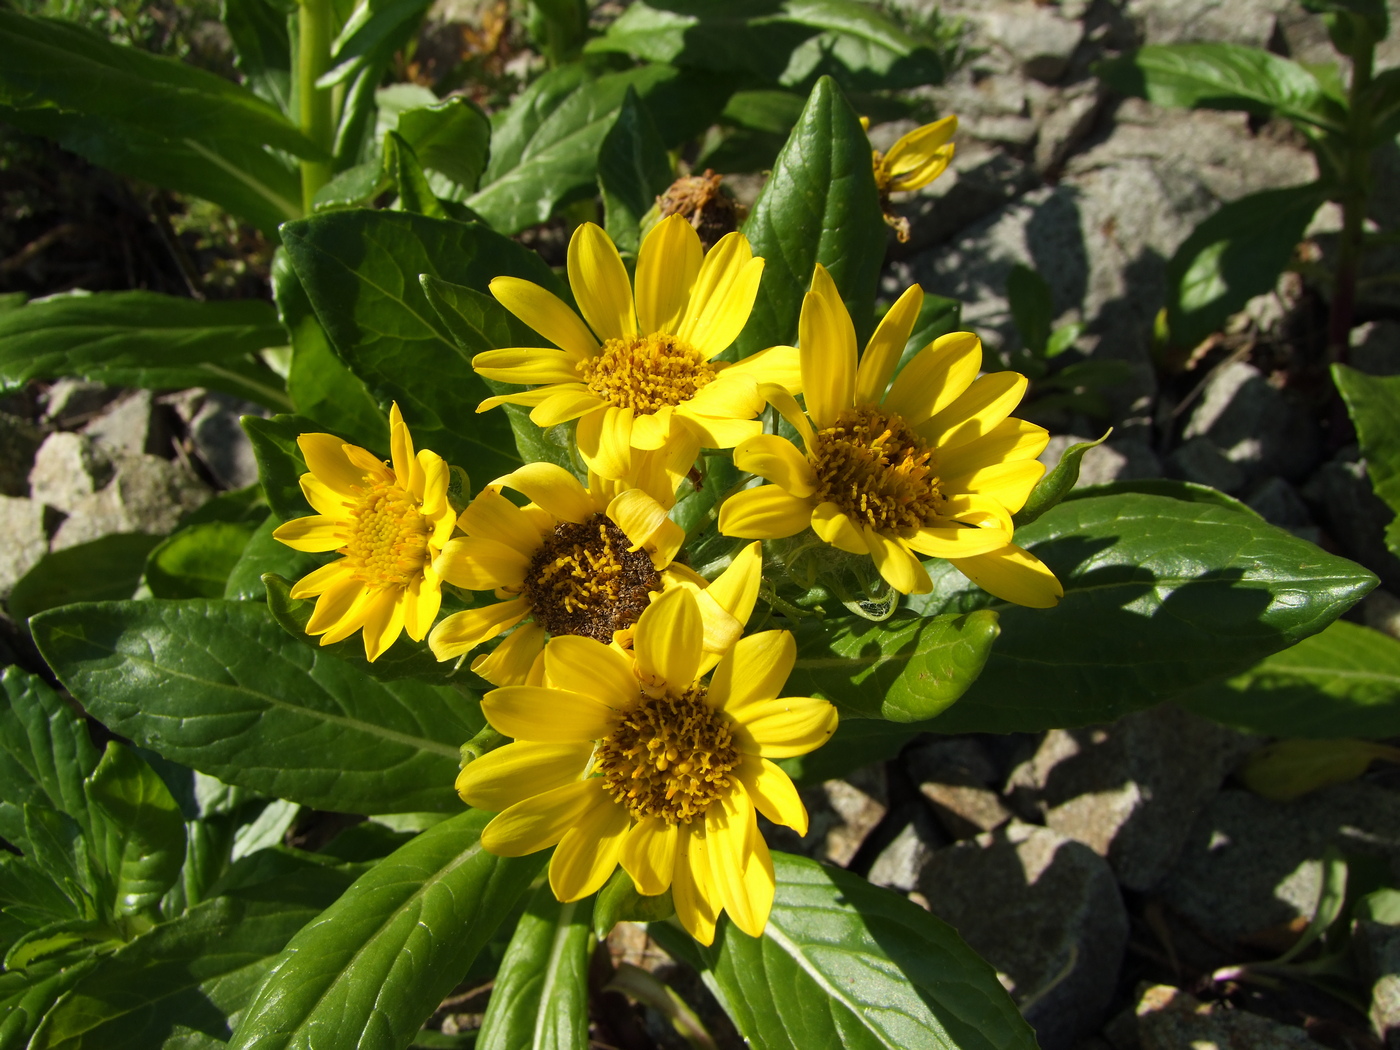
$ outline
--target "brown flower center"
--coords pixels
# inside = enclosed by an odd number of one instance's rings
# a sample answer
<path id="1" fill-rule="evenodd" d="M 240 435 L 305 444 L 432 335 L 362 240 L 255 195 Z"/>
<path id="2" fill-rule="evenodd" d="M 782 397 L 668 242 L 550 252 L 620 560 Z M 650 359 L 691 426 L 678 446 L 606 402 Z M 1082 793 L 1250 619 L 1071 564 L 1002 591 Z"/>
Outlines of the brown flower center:
<path id="1" fill-rule="evenodd" d="M 583 361 L 577 366 L 590 391 L 617 407 L 631 407 L 636 415 L 650 415 L 667 406 L 674 406 L 689 400 L 715 377 L 715 369 L 695 349 L 670 334 L 656 333 L 649 336 L 607 340 L 599 354 Z"/>
<path id="2" fill-rule="evenodd" d="M 868 405 L 843 411 L 833 426 L 818 431 L 809 456 L 817 477 L 817 501 L 834 503 L 853 520 L 885 533 L 903 533 L 933 524 L 943 502 L 935 472 L 935 453 L 899 416 Z"/>
<path id="3" fill-rule="evenodd" d="M 429 523 L 407 492 L 396 484 L 375 481 L 364 490 L 350 510 L 351 532 L 349 541 L 341 551 L 349 563 L 349 567 L 360 580 L 373 587 L 405 586 L 422 571 L 428 555 Z"/>
<path id="4" fill-rule="evenodd" d="M 650 602 L 649 592 L 660 588 L 660 576 L 645 550 L 629 551 L 631 544 L 624 533 L 606 516 L 599 513 L 583 523 L 563 522 L 556 526 L 555 533 L 534 555 L 526 572 L 524 592 L 529 601 L 536 621 L 552 634 L 584 635 L 605 643 L 612 642 L 613 632 L 633 625 Z"/>
<path id="5" fill-rule="evenodd" d="M 740 761 L 728 719 L 705 703 L 706 689 L 696 684 L 677 696 L 670 693 L 654 699 L 643 694 L 638 704 L 620 717 L 614 730 L 596 747 L 594 767 L 614 800 L 639 817 L 656 816 L 672 824 L 692 822 L 733 787 L 732 772 Z"/>

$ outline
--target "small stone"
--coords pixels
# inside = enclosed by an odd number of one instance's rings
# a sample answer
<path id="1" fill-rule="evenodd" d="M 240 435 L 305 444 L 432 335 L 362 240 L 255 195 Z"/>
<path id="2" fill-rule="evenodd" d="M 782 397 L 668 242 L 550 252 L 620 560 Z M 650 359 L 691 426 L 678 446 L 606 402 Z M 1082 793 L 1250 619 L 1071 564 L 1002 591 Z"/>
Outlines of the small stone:
<path id="1" fill-rule="evenodd" d="M 1038 178 L 1031 165 L 1002 149 L 974 140 L 959 143 L 949 168 L 934 182 L 912 193 L 895 195 L 896 209 L 911 220 L 911 241 L 899 251 L 904 255 L 944 242 L 972 223 L 994 212 L 1034 186 Z"/>
<path id="2" fill-rule="evenodd" d="M 205 502 L 211 493 L 207 486 L 174 462 L 156 456 L 143 454 L 118 456 L 115 475 L 107 486 L 73 502 L 64 521 L 53 537 L 52 548 L 58 550 L 117 532 L 167 533 L 174 529 L 182 517 Z"/>
<path id="3" fill-rule="evenodd" d="M 48 552 L 49 542 L 46 526 L 46 509 L 43 503 L 28 498 L 0 495 L 0 549 L 6 550 L 6 556 L 0 560 L 0 598 L 7 597 L 14 584 Z"/>
<path id="4" fill-rule="evenodd" d="M 927 814 L 919 812 L 876 858 L 867 875 L 867 879 L 873 884 L 890 888 L 906 893 L 914 890 L 918 884 L 919 874 L 935 850 L 947 841 L 938 834 Z"/>
<path id="5" fill-rule="evenodd" d="M 1027 3 L 998 5 L 983 10 L 975 16 L 984 35 L 1010 54 L 1027 77 L 1046 83 L 1054 83 L 1064 75 L 1084 34 L 1084 24 L 1063 17 L 1053 7 Z"/>
<path id="6" fill-rule="evenodd" d="M 1384 632 L 1394 638 L 1400 639 L 1400 599 L 1384 588 L 1377 588 L 1365 597 L 1360 604 L 1364 622 L 1367 627 Z"/>
<path id="7" fill-rule="evenodd" d="M 50 386 L 44 398 L 44 419 L 53 425 L 62 428 L 71 428 L 83 425 L 120 394 L 118 389 L 85 380 L 65 377 L 57 380 Z"/>
<path id="8" fill-rule="evenodd" d="M 136 454 L 146 453 L 158 455 L 170 449 L 171 431 L 165 420 L 163 411 L 158 411 L 153 394 L 148 390 L 135 390 L 122 397 L 84 427 L 82 432 L 108 450 Z"/>
<path id="9" fill-rule="evenodd" d="M 44 438 L 44 431 L 22 418 L 0 411 L 0 494 L 17 497 L 27 497 L 29 493 L 28 476 L 32 467 L 36 453 Z"/>
<path id="10" fill-rule="evenodd" d="M 1197 436 L 1187 441 L 1170 455 L 1169 462 L 1186 480 L 1211 487 L 1227 493 L 1238 491 L 1245 484 L 1245 473 L 1227 455 L 1223 450 L 1208 438 Z"/>
<path id="11" fill-rule="evenodd" d="M 987 750 L 976 740 L 968 737 L 950 737 L 927 740 L 911 746 L 905 753 L 905 763 L 910 776 L 930 804 L 933 814 L 949 835 L 956 839 L 970 838 L 1000 826 L 1013 817 L 991 785 L 1000 780 L 1000 773 Z"/>
<path id="12" fill-rule="evenodd" d="M 808 811 L 809 826 L 807 835 L 799 838 L 791 829 L 763 822 L 765 834 L 772 847 L 845 866 L 849 864 L 866 838 L 888 811 L 888 796 L 884 766 L 877 764 L 856 770 L 843 780 L 826 781 L 818 787 L 800 789 L 799 793 Z"/>
<path id="13" fill-rule="evenodd" d="M 220 485 L 228 489 L 238 489 L 256 483 L 259 477 L 258 466 L 251 442 L 242 428 L 240 420 L 243 415 L 265 416 L 267 412 L 261 406 L 217 392 L 211 392 L 190 424 L 190 439 L 196 451 Z"/>
<path id="14" fill-rule="evenodd" d="M 1226 42 L 1263 49 L 1268 46 L 1279 16 L 1293 5 L 1288 0 L 1135 0 L 1129 7 L 1129 13 L 1145 41 L 1152 44 L 1170 44 L 1196 42 Z"/>
<path id="15" fill-rule="evenodd" d="M 933 913 L 949 923 L 992 966 L 1034 1029 L 1042 1050 L 1066 1050 L 1097 1029 L 1111 1000 L 1128 936 L 1128 917 L 1111 870 L 1094 851 L 1049 829 L 1014 822 L 998 830 L 935 852 L 925 865 L 917 886 Z"/>
<path id="16" fill-rule="evenodd" d="M 1142 1050 L 1197 1050 L 1205 1046 L 1228 1047 L 1232 1050 L 1320 1050 L 1321 1045 L 1311 1040 L 1301 1028 L 1285 1025 L 1246 1011 L 1203 1004 L 1190 995 L 1171 986 L 1159 985 L 1147 989 L 1140 998 L 1137 1010 L 1139 1032 Z"/>
<path id="17" fill-rule="evenodd" d="M 1388 548 L 1385 541 L 1386 528 L 1395 517 L 1394 511 L 1375 495 L 1358 449 L 1353 446 L 1340 451 L 1333 460 L 1322 465 L 1301 488 L 1300 493 L 1312 507 L 1318 519 L 1347 555 L 1361 562 L 1377 573 L 1389 589 L 1400 591 L 1400 560 Z"/>
<path id="18" fill-rule="evenodd" d="M 1273 475 L 1258 484 L 1244 497 L 1244 502 L 1270 523 L 1285 529 L 1311 542 L 1317 543 L 1321 538 L 1321 531 L 1313 521 L 1306 505 L 1296 489 L 1282 478 Z"/>
<path id="19" fill-rule="evenodd" d="M 999 827 L 1011 819 L 1012 815 L 995 791 L 982 787 L 933 783 L 925 783 L 919 788 L 932 807 L 934 814 L 950 836 L 956 839 L 966 839 Z"/>
<path id="20" fill-rule="evenodd" d="M 1009 115 L 992 115 L 967 121 L 964 130 L 966 134 L 985 142 L 1000 144 L 1014 148 L 1021 147 L 1028 147 L 1035 141 L 1039 128 L 1037 122 L 1028 117 Z"/>
<path id="21" fill-rule="evenodd" d="M 1216 370 L 1207 381 L 1202 396 L 1183 431 L 1183 440 L 1206 435 L 1251 481 L 1273 474 L 1295 481 L 1305 477 L 1318 460 L 1317 425 L 1311 414 L 1286 391 L 1275 389 L 1258 369 L 1240 360 Z"/>
<path id="22" fill-rule="evenodd" d="M 1387 320 L 1366 323 L 1354 329 L 1351 335 L 1351 355 L 1348 364 L 1363 372 L 1378 376 L 1400 375 L 1400 322 Z"/>
<path id="23" fill-rule="evenodd" d="M 1361 979 L 1371 990 L 1370 1018 L 1376 1034 L 1390 1048 L 1400 1042 L 1400 927 L 1364 920 L 1355 923 L 1352 933 L 1353 953 L 1357 960 Z"/>
<path id="24" fill-rule="evenodd" d="M 79 434 L 59 431 L 49 435 L 37 451 L 29 477 L 30 498 L 70 514 L 78 504 L 108 484 L 113 475 L 113 462 L 91 439 Z"/>
<path id="25" fill-rule="evenodd" d="M 1089 81 L 1087 90 L 1066 93 L 1056 106 L 1042 119 L 1035 147 L 1034 160 L 1036 170 L 1043 175 L 1058 170 L 1094 127 L 1102 102 L 1102 96 L 1098 93 L 1095 81 Z"/>

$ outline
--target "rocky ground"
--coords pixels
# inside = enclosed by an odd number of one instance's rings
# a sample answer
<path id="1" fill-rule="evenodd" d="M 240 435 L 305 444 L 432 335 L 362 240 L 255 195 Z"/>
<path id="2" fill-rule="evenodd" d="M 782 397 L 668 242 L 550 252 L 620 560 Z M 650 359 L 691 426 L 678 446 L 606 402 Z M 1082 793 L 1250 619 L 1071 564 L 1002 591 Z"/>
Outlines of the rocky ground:
<path id="1" fill-rule="evenodd" d="M 1045 457 L 1114 425 L 1110 442 L 1086 456 L 1081 484 L 1163 476 L 1204 482 L 1240 498 L 1271 522 L 1375 568 L 1384 584 L 1354 615 L 1400 637 L 1400 565 L 1380 539 L 1391 512 L 1373 495 L 1355 441 L 1325 379 L 1323 305 L 1316 291 L 1291 275 L 1185 360 L 1154 358 L 1150 332 L 1165 295 L 1164 263 L 1202 217 L 1247 192 L 1310 181 L 1313 159 L 1289 127 L 1228 113 L 1183 113 L 1106 95 L 1089 71 L 1095 59 L 1139 44 L 1218 40 L 1267 47 L 1305 62 L 1333 60 L 1321 23 L 1292 0 L 943 0 L 937 7 L 966 18 L 972 59 L 929 96 L 937 111 L 961 116 L 957 159 L 938 183 L 897 203 L 912 220 L 912 241 L 895 247 L 884 287 L 892 296 L 911 282 L 963 302 L 963 321 L 1003 356 L 1019 348 L 1004 290 L 1013 263 L 1033 265 L 1050 283 L 1061 322 L 1083 322 L 1080 357 L 1124 363 L 1098 417 L 1047 407 L 1040 415 L 1058 434 Z M 1258 743 L 1168 705 L 1105 726 L 1014 737 L 921 737 L 896 759 L 805 791 L 813 828 L 803 841 L 773 833 L 773 844 L 848 866 L 921 902 L 950 923 L 996 968 L 1048 1050 L 1187 1050 L 1193 1046 L 1372 1048 L 1400 1043 L 1400 942 L 1386 926 L 1358 938 L 1364 984 L 1337 998 L 1297 982 L 1274 989 L 1214 975 L 1223 968 L 1276 956 L 1296 938 L 1317 905 L 1328 846 L 1400 869 L 1400 779 L 1383 772 L 1285 804 L 1267 801 L 1239 787 L 1231 774 Z M 236 416 L 253 408 L 201 390 L 157 396 L 66 380 L 32 387 L 0 404 L 0 598 L 43 554 L 115 532 L 164 532 L 214 492 L 253 483 L 257 473 Z M 1378 374 L 1400 374 L 1400 304 L 1379 304 L 1354 335 L 1351 364 Z M 1389 229 L 1400 224 L 1400 148 L 1380 151 L 1374 218 Z M 615 935 L 614 956 L 654 968 L 667 963 L 636 929 Z M 1314 252 L 1324 258 L 1338 217 L 1324 208 L 1309 233 Z M 1400 32 L 1383 45 L 1379 66 L 1400 65 Z M 875 126 L 874 144 L 885 147 L 911 124 Z M 647 1015 L 652 1038 L 668 1046 L 676 1040 L 656 1014 Z M 23 648 L 22 635 L 9 623 L 0 645 Z M 928 0 L 898 0 L 917 14 Z"/>

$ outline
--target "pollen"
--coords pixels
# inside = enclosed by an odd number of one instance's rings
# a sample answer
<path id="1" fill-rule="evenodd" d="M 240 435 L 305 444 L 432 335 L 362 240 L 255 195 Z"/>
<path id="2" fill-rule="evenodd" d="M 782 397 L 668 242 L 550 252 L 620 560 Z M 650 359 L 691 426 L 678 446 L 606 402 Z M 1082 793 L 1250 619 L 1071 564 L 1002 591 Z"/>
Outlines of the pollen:
<path id="1" fill-rule="evenodd" d="M 646 551 L 629 549 L 632 545 L 623 532 L 606 516 L 599 514 L 582 523 L 563 522 L 556 526 L 554 535 L 536 552 L 527 570 L 524 590 L 537 622 L 552 634 L 584 635 L 605 643 L 611 642 L 614 632 L 634 625 L 649 603 L 651 591 L 660 589 L 660 576 Z"/>
<path id="2" fill-rule="evenodd" d="M 614 730 L 596 746 L 594 767 L 614 801 L 628 809 L 636 817 L 656 816 L 671 824 L 688 824 L 733 789 L 733 771 L 740 761 L 728 718 L 706 705 L 704 687 L 696 685 L 678 695 L 668 694 L 655 698 L 642 695 L 639 703 L 620 717 Z"/>
<path id="3" fill-rule="evenodd" d="M 833 426 L 818 431 L 809 457 L 817 477 L 816 501 L 835 503 L 849 518 L 886 534 L 900 534 L 932 524 L 943 502 L 936 473 L 936 455 L 899 415 L 866 405 L 843 411 Z"/>
<path id="4" fill-rule="evenodd" d="M 636 415 L 650 415 L 665 407 L 672 407 L 688 401 L 715 377 L 716 371 L 697 350 L 673 336 L 658 332 L 649 336 L 607 340 L 599 354 L 578 364 L 584 382 L 592 393 L 618 407 L 631 407 Z"/>
<path id="5" fill-rule="evenodd" d="M 346 557 L 350 569 L 362 581 L 372 587 L 404 587 L 421 574 L 428 556 L 429 523 L 407 492 L 396 484 L 376 480 L 367 485 L 349 509 L 349 541 L 341 551 Z"/>

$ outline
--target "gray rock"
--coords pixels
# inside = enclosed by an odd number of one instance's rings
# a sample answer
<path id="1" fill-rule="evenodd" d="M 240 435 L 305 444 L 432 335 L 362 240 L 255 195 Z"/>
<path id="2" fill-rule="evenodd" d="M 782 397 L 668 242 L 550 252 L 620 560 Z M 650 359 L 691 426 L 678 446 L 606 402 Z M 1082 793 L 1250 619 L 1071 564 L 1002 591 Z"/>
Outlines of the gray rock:
<path id="1" fill-rule="evenodd" d="M 1007 52 L 1026 76 L 1045 83 L 1053 83 L 1059 80 L 1067 70 L 1071 59 L 1084 36 L 1084 26 L 1078 21 L 1065 18 L 1055 7 L 1028 2 L 987 5 L 973 11 L 972 16 L 983 36 Z"/>
<path id="2" fill-rule="evenodd" d="M 32 467 L 35 455 L 45 435 L 43 430 L 24 419 L 4 412 L 0 412 L 0 494 L 23 498 L 29 494 L 28 476 Z"/>
<path id="3" fill-rule="evenodd" d="M 767 840 L 774 848 L 832 862 L 843 867 L 849 864 L 865 839 L 888 811 L 888 796 L 884 766 L 877 764 L 859 769 L 843 780 L 828 781 L 815 788 L 804 788 L 799 791 L 809 814 L 808 835 L 799 838 L 791 829 L 762 822 Z"/>
<path id="4" fill-rule="evenodd" d="M 1287 391 L 1276 389 L 1257 368 L 1238 360 L 1214 371 L 1206 382 L 1204 390 L 1183 431 L 1184 440 L 1206 436 L 1252 481 L 1274 474 L 1295 481 L 1306 477 L 1318 460 L 1319 450 L 1317 427 L 1312 414 Z"/>
<path id="5" fill-rule="evenodd" d="M 162 412 L 158 410 L 153 394 L 148 390 L 134 390 L 120 398 L 83 428 L 82 432 L 110 451 L 138 454 L 146 453 L 159 455 L 170 447 L 171 432 Z"/>
<path id="6" fill-rule="evenodd" d="M 1372 375 L 1385 376 L 1400 374 L 1400 322 L 1387 320 L 1366 323 L 1353 330 L 1351 338 L 1351 355 L 1349 363 L 1359 370 Z"/>
<path id="7" fill-rule="evenodd" d="M 1400 599 L 1383 588 L 1377 588 L 1365 597 L 1360 604 L 1365 626 L 1381 631 L 1395 638 L 1400 638 Z"/>
<path id="8" fill-rule="evenodd" d="M 1196 1050 L 1203 1047 L 1227 1047 L 1231 1050 L 1320 1050 L 1321 1045 L 1308 1038 L 1303 1029 L 1279 1023 L 1259 1015 L 1215 1004 L 1205 1005 L 1190 995 L 1171 986 L 1159 985 L 1144 990 L 1137 1007 L 1138 1031 L 1142 1050 Z"/>
<path id="9" fill-rule="evenodd" d="M 109 483 L 113 475 L 113 465 L 110 457 L 90 438 L 72 432 L 56 432 L 49 435 L 37 451 L 29 477 L 30 494 L 33 499 L 70 514 L 76 506 Z"/>
<path id="10" fill-rule="evenodd" d="M 141 454 L 117 457 L 115 475 L 106 487 L 74 501 L 68 511 L 69 515 L 53 536 L 52 549 L 61 549 L 117 532 L 141 532 L 160 534 L 171 531 L 183 516 L 204 503 L 211 494 L 207 486 L 179 465 L 161 457 Z"/>
<path id="11" fill-rule="evenodd" d="M 1185 480 L 1212 487 L 1227 493 L 1235 493 L 1245 485 L 1245 474 L 1220 447 L 1207 437 L 1197 436 L 1190 439 L 1171 453 L 1169 461 Z"/>
<path id="12" fill-rule="evenodd" d="M 46 526 L 46 508 L 41 502 L 25 498 L 0 495 L 0 549 L 6 552 L 0 559 L 0 598 L 7 596 L 15 583 L 48 551 L 49 541 Z"/>
<path id="13" fill-rule="evenodd" d="M 1159 887 L 1164 900 L 1176 911 L 1220 939 L 1231 941 L 1312 916 L 1321 889 L 1323 856 L 1329 843 L 1345 854 L 1381 855 L 1394 865 L 1400 858 L 1400 794 L 1364 780 L 1322 789 L 1290 803 L 1271 802 L 1247 791 L 1228 789 L 1219 793 L 1195 822 L 1178 859 Z"/>
<path id="14" fill-rule="evenodd" d="M 1007 791 L 1016 795 L 1018 810 L 1028 805 L 1039 811 L 1048 827 L 1087 845 L 1110 862 L 1122 886 L 1145 892 L 1165 875 L 1185 843 L 1193 822 L 1246 748 L 1245 738 L 1168 703 L 1123 717 L 1107 727 L 1050 731 L 1033 757 L 1012 772 Z"/>
<path id="15" fill-rule="evenodd" d="M 266 410 L 260 406 L 217 392 L 212 391 L 190 423 L 190 439 L 196 451 L 220 485 L 229 489 L 241 488 L 258 482 L 258 467 L 252 445 L 239 422 L 242 415 L 267 415 Z"/>
<path id="16" fill-rule="evenodd" d="M 1066 1050 L 1100 1026 L 1111 999 L 1127 940 L 1129 920 L 1109 865 L 1089 848 L 1049 829 L 1014 822 L 1001 829 L 938 851 L 930 857 L 920 876 L 919 888 L 934 914 L 953 925 L 974 950 L 994 966 L 1046 1050 Z"/>
<path id="17" fill-rule="evenodd" d="M 873 884 L 890 888 L 906 893 L 916 889 L 920 872 L 938 847 L 945 844 L 947 840 L 940 835 L 927 814 L 919 812 L 876 857 L 866 877 Z"/>
<path id="18" fill-rule="evenodd" d="M 1218 41 L 1265 48 L 1274 34 L 1277 18 L 1291 6 L 1288 0 L 1130 0 L 1126 7 L 1129 17 L 1137 26 L 1144 41 L 1151 44 L 1166 44 L 1211 41 Z"/>
<path id="19" fill-rule="evenodd" d="M 1080 461 L 1080 472 L 1075 488 L 1079 488 L 1118 481 L 1136 480 L 1159 477 L 1162 473 L 1160 461 L 1148 445 L 1134 437 L 1114 438 L 1086 452 Z M 1074 435 L 1058 435 L 1053 437 L 1039 458 L 1048 470 L 1054 469 L 1067 449 L 1073 445 L 1095 439 Z"/>
<path id="20" fill-rule="evenodd" d="M 1317 544 L 1321 538 L 1321 530 L 1316 526 L 1306 505 L 1296 489 L 1282 478 L 1275 476 L 1264 479 L 1244 497 L 1244 502 L 1269 522 Z"/>
<path id="21" fill-rule="evenodd" d="M 912 240 L 897 253 L 904 258 L 934 244 L 941 244 L 971 224 L 995 211 L 1034 187 L 1039 179 L 1031 165 L 1007 152 L 976 141 L 960 142 L 948 170 L 930 185 L 912 193 L 896 195 L 894 203 L 899 211 L 910 219 Z"/>
<path id="22" fill-rule="evenodd" d="M 120 394 L 119 389 L 81 379 L 65 377 L 57 380 L 51 385 L 44 397 L 44 420 L 58 427 L 71 428 L 79 426 L 87 422 Z"/>
<path id="23" fill-rule="evenodd" d="M 1013 818 L 994 786 L 1000 779 L 1000 773 L 988 752 L 977 740 L 966 737 L 933 738 L 911 746 L 905 753 L 906 770 L 930 805 L 932 813 L 944 830 L 955 839 L 970 838 L 1001 826 Z"/>
<path id="24" fill-rule="evenodd" d="M 1376 1034 L 1391 1048 L 1400 1042 L 1400 927 L 1369 921 L 1358 921 L 1353 928 L 1352 946 L 1362 981 L 1370 987 L 1370 1018 Z"/>
<path id="25" fill-rule="evenodd" d="M 1093 128 L 1103 100 L 1095 81 L 1086 81 L 1082 88 L 1066 91 L 1056 104 L 1041 120 L 1034 155 L 1035 169 L 1043 175 L 1057 171 Z"/>
<path id="26" fill-rule="evenodd" d="M 1389 589 L 1400 591 L 1400 559 L 1390 552 L 1385 543 L 1385 531 L 1395 514 L 1374 492 L 1357 448 L 1351 446 L 1320 467 L 1299 491 L 1312 508 L 1318 520 L 1338 542 L 1347 556 L 1357 559 L 1376 572 Z"/>

